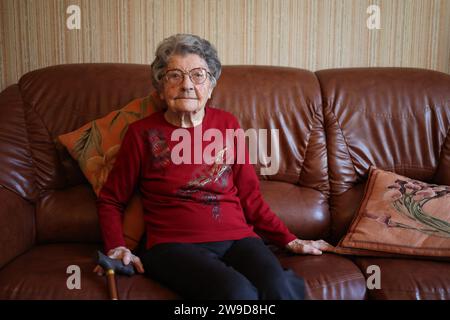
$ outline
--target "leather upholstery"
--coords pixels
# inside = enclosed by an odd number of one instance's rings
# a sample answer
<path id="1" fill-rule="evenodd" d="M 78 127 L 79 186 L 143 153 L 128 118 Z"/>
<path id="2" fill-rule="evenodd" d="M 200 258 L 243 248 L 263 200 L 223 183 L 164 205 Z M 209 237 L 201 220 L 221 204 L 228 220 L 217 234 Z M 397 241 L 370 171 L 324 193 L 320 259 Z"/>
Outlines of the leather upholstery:
<path id="1" fill-rule="evenodd" d="M 26 254 L 20 256 L 12 263 L 4 267 L 0 273 L 0 299 L 76 299 L 87 300 L 108 299 L 105 277 L 100 277 L 92 272 L 95 253 L 100 247 L 99 245 L 85 244 L 75 244 L 66 243 L 62 244 L 50 244 L 37 246 Z M 136 275 L 130 278 L 126 276 L 116 276 L 120 299 L 174 299 L 179 298 L 176 294 L 153 281 L 148 279 L 141 275 Z M 80 289 L 69 290 L 66 285 L 67 279 L 72 273 L 67 273 L 67 268 L 72 265 L 77 265 L 80 269 Z"/>
<path id="2" fill-rule="evenodd" d="M 19 82 L 20 92 L 23 103 L 29 144 L 34 160 L 35 181 L 41 195 L 48 190 L 65 188 L 66 182 L 66 174 L 55 145 L 55 138 L 61 134 L 80 127 L 87 122 L 93 120 L 121 107 L 134 98 L 147 95 L 151 84 L 149 67 L 136 65 L 113 65 L 91 64 L 77 65 L 73 64 L 46 68 L 28 73 L 21 78 Z"/>
<path id="3" fill-rule="evenodd" d="M 336 243 L 345 232 L 362 198 L 367 170 L 371 164 L 422 180 L 450 185 L 450 75 L 427 70 L 396 68 L 333 69 L 314 72 L 292 68 L 261 66 L 225 66 L 209 103 L 235 114 L 244 129 L 279 129 L 280 166 L 277 174 L 261 176 L 261 189 L 267 202 L 296 235 L 305 239 L 325 238 Z M 124 105 L 134 98 L 144 96 L 152 91 L 149 67 L 144 65 L 120 64 L 75 64 L 50 67 L 30 72 L 0 94 L 0 203 L 0 298 L 16 299 L 107 299 L 104 279 L 92 274 L 95 251 L 102 247 L 95 205 L 95 195 L 73 159 L 55 140 L 58 135 L 75 129 Z M 450 281 L 443 273 L 448 274 L 449 263 L 419 260 L 352 258 L 327 253 L 322 256 L 294 256 L 278 250 L 277 254 L 283 266 L 290 268 L 305 278 L 309 299 L 358 299 L 423 298 L 449 299 Z M 126 299 L 176 299 L 180 297 L 152 280 L 142 276 L 128 278 L 118 276 L 119 297 Z M 382 273 L 382 291 L 367 290 L 366 285 L 366 267 L 374 263 L 381 265 Z M 74 264 L 80 266 L 82 273 L 82 290 L 68 290 L 65 285 L 67 279 L 66 268 Z M 399 284 L 398 277 L 403 277 L 405 284 Z M 414 270 L 415 277 L 409 277 L 410 270 Z M 255 168 L 260 173 L 259 161 Z"/>
<path id="4" fill-rule="evenodd" d="M 0 185 L 16 193 L 25 199 L 30 200 L 35 200 L 38 194 L 35 181 L 33 161 L 27 137 L 27 126 L 24 117 L 24 103 L 20 94 L 20 90 L 18 85 L 12 85 L 0 93 L 1 108 L 0 109 L 0 127 L 2 128 L 0 136 L 1 149 L 0 166 L 3 170 L 0 170 Z"/>
<path id="5" fill-rule="evenodd" d="M 231 66 L 224 69 L 212 96 L 211 104 L 232 113 L 237 116 L 243 129 L 279 129 L 281 163 L 277 174 L 263 176 L 263 182 L 261 187 L 268 191 L 265 195 L 268 200 L 279 197 L 269 204 L 276 206 L 282 206 L 279 211 L 274 210 L 284 218 L 288 226 L 299 236 L 311 238 L 327 237 L 329 224 L 328 200 L 329 186 L 328 179 L 326 146 L 319 84 L 313 73 L 308 71 L 290 68 L 276 67 L 267 67 Z M 312 206 L 305 206 L 313 210 L 305 214 L 298 202 L 301 197 L 295 195 L 307 191 L 309 197 L 302 197 Z M 289 197 L 294 201 L 283 201 L 282 197 Z M 259 160 L 255 167 L 260 172 Z M 308 230 L 301 233 L 300 230 Z"/>
<path id="6" fill-rule="evenodd" d="M 407 299 L 428 300 L 433 299 L 446 300 L 450 300 L 450 263 L 446 262 L 405 259 L 357 258 L 355 262 L 362 270 L 367 270 L 367 266 L 374 265 L 379 266 L 381 273 L 381 285 L 380 289 L 376 289 L 368 290 L 369 299 L 378 299 L 403 300 Z"/>
<path id="7" fill-rule="evenodd" d="M 0 268 L 14 258 L 32 247 L 35 242 L 35 228 L 34 207 L 28 202 L 15 193 L 0 186 L 0 213 Z"/>
<path id="8" fill-rule="evenodd" d="M 345 210 L 344 217 L 339 209 L 346 206 L 348 202 L 360 202 L 359 193 L 350 190 L 362 183 L 367 176 L 370 165 L 374 165 L 381 169 L 392 171 L 419 180 L 433 182 L 441 158 L 448 159 L 448 135 L 450 126 L 449 75 L 444 73 L 404 68 L 361 68 L 357 69 L 322 70 L 316 73 L 321 86 L 327 134 L 331 196 L 332 235 L 334 240 L 342 237 L 350 222 L 353 214 Z M 439 170 L 446 173 L 441 178 L 440 182 L 448 185 L 448 164 L 443 164 Z M 446 150 L 441 154 L 446 140 Z M 354 193 L 354 198 L 347 195 Z"/>
<path id="9" fill-rule="evenodd" d="M 352 261 L 347 258 L 333 254 L 325 253 L 321 256 L 298 256 L 282 253 L 278 255 L 283 267 L 291 269 L 305 279 L 306 285 L 306 298 L 310 300 L 336 299 L 357 300 L 361 300 L 367 298 L 366 280 L 360 270 Z"/>
<path id="10" fill-rule="evenodd" d="M 46 191 L 36 205 L 36 217 L 37 243 L 72 242 L 96 242 L 101 241 L 101 237 L 100 230 L 98 226 L 98 218 L 95 203 L 95 195 L 90 185 L 84 184 L 61 190 L 56 190 Z"/>

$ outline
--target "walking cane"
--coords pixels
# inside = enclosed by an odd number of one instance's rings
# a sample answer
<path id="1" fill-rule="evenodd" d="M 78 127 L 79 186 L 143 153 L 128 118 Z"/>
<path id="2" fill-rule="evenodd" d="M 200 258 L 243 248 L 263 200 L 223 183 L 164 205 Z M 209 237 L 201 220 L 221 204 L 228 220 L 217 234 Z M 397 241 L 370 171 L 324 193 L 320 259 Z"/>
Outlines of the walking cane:
<path id="1" fill-rule="evenodd" d="M 128 276 L 134 275 L 134 269 L 132 264 L 124 265 L 121 260 L 115 259 L 110 258 L 99 251 L 97 251 L 98 256 L 97 257 L 97 264 L 101 266 L 105 271 L 107 279 L 107 283 L 109 295 L 111 300 L 119 300 L 118 294 L 115 277 L 115 273 L 124 274 Z"/>

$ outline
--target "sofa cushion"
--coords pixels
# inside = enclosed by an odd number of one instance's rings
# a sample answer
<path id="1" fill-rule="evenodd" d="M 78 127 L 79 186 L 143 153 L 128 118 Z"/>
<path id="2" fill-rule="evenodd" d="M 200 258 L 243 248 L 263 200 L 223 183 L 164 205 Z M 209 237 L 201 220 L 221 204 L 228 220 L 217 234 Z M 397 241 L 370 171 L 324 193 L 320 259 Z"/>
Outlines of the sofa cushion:
<path id="1" fill-rule="evenodd" d="M 59 141 L 65 146 L 73 158 L 78 161 L 78 164 L 97 195 L 105 182 L 110 171 L 113 165 L 121 143 L 127 129 L 130 124 L 151 114 L 159 108 L 156 101 L 157 97 L 156 92 L 144 97 L 135 99 L 128 103 L 123 107 L 110 113 L 102 118 L 95 119 L 87 123 L 75 130 L 58 136 Z"/>
<path id="2" fill-rule="evenodd" d="M 346 206 L 340 201 L 359 203 L 358 192 L 348 191 L 364 183 L 371 165 L 422 181 L 450 185 L 448 165 L 450 158 L 450 109 L 448 104 L 450 100 L 450 75 L 432 70 L 405 68 L 347 68 L 316 71 L 322 94 L 325 125 L 327 136 L 327 146 L 331 194 L 330 203 L 333 243 L 339 240 L 345 233 L 352 220 L 355 211 L 340 210 Z"/>
<path id="3" fill-rule="evenodd" d="M 280 163 L 277 174 L 260 176 L 262 181 L 283 183 L 289 191 L 293 203 L 286 205 L 283 196 L 285 189 L 275 190 L 277 184 L 272 185 L 270 206 L 275 206 L 275 211 L 298 236 L 306 234 L 310 237 L 317 238 L 328 235 L 330 222 L 327 202 L 329 189 L 325 129 L 323 125 L 323 114 L 321 106 L 320 86 L 313 72 L 294 68 L 261 66 L 225 66 L 211 98 L 211 105 L 232 113 L 237 117 L 243 129 L 277 129 L 279 134 L 279 143 L 274 145 L 279 149 Z M 261 161 L 254 166 L 259 175 L 261 171 Z M 269 154 L 274 141 L 270 140 L 268 148 Z M 287 211 L 277 210 L 290 207 Z M 311 201 L 306 198 L 312 195 Z M 298 204 L 298 210 L 294 209 Z M 317 198 L 318 202 L 312 200 Z"/>
<path id="4" fill-rule="evenodd" d="M 19 84 L 20 92 L 23 103 L 29 148 L 31 149 L 32 161 L 35 167 L 34 176 L 35 183 L 40 190 L 59 189 L 70 185 L 74 185 L 74 181 L 69 181 L 54 142 L 58 135 L 71 131 L 94 119 L 104 116 L 127 103 L 133 99 L 147 95 L 151 90 L 150 66 L 126 64 L 67 64 L 48 67 L 30 72 L 21 77 Z"/>
<path id="5" fill-rule="evenodd" d="M 10 123 L 17 123 L 17 128 L 22 127 L 26 129 L 25 134 L 19 132 L 15 140 L 21 145 L 26 145 L 27 150 L 18 150 L 28 162 L 30 169 L 21 164 L 22 156 L 7 161 L 22 166 L 24 170 L 9 166 L 15 174 L 15 189 L 26 197 L 38 203 L 38 222 L 36 231 L 41 240 L 51 238 L 58 242 L 56 234 L 63 234 L 63 230 L 71 223 L 70 229 L 74 231 L 68 235 L 63 235 L 62 239 L 81 240 L 84 228 L 91 230 L 98 228 L 97 220 L 81 216 L 90 212 L 78 212 L 75 219 L 67 221 L 68 215 L 61 211 L 45 211 L 52 208 L 43 203 L 58 204 L 60 209 L 67 207 L 60 202 L 61 197 L 53 199 L 53 195 L 60 197 L 63 193 L 53 193 L 54 189 L 63 192 L 70 188 L 86 182 L 77 162 L 71 159 L 69 153 L 56 142 L 59 135 L 72 131 L 93 120 L 106 115 L 136 98 L 145 96 L 152 91 L 150 66 L 130 64 L 71 64 L 47 67 L 27 73 L 20 79 L 17 91 L 20 93 L 20 99 L 11 100 L 11 107 L 23 107 L 22 115 L 16 112 L 7 118 Z M 52 234 L 57 227 L 55 223 L 58 220 L 64 223 L 60 233 Z M 25 124 L 21 126 L 17 119 L 25 119 Z M 30 187 L 22 186 L 25 179 Z M 26 144 L 22 143 L 23 137 L 27 138 Z M 87 219 L 93 224 L 87 226 Z M 48 225 L 53 229 L 45 229 Z M 10 148 L 10 152 L 17 152 Z M 52 219 L 47 222 L 46 217 Z M 28 177 L 29 172 L 32 176 Z"/>
<path id="6" fill-rule="evenodd" d="M 0 299 L 38 299 L 42 300 L 67 299 L 93 300 L 100 299 L 109 299 L 105 277 L 101 277 L 92 272 L 95 266 L 95 252 L 100 249 L 99 245 L 62 243 L 37 246 L 17 258 L 3 268 L 0 272 Z M 116 275 L 119 299 L 176 299 L 179 297 L 171 291 L 142 275 L 136 275 L 131 278 L 123 275 Z M 80 268 L 81 274 L 80 282 L 81 288 L 69 290 L 66 285 L 68 278 L 74 273 L 67 273 L 67 268 L 72 265 L 76 265 Z"/>
<path id="7" fill-rule="evenodd" d="M 146 97 L 134 99 L 121 109 L 113 111 L 104 117 L 93 120 L 79 128 L 71 132 L 58 136 L 59 141 L 64 145 L 70 154 L 78 163 L 84 175 L 91 184 L 96 195 L 98 195 L 105 182 L 113 166 L 123 138 L 130 124 L 149 115 L 157 110 L 161 109 L 163 105 L 156 93 L 156 91 Z M 123 224 L 123 233 L 126 246 L 133 251 L 137 246 L 145 230 L 145 225 L 143 215 L 143 209 L 139 194 L 135 193 L 124 211 Z"/>
<path id="8" fill-rule="evenodd" d="M 326 238 L 328 234 L 329 216 L 327 213 L 328 209 L 327 198 L 325 194 L 313 188 L 305 187 L 300 187 L 290 183 L 275 181 L 260 180 L 260 188 L 262 195 L 273 211 L 278 215 L 283 217 L 284 222 L 290 231 L 303 239 L 313 239 Z"/>
<path id="9" fill-rule="evenodd" d="M 348 232 L 338 245 L 347 248 L 354 248 L 417 256 L 427 256 L 450 257 L 450 186 L 431 185 L 390 172 L 371 167 L 363 201 Z M 355 250 L 355 254 L 360 252 Z"/>
<path id="10" fill-rule="evenodd" d="M 45 243 L 68 242 L 101 242 L 101 236 L 98 224 L 98 219 L 95 201 L 95 195 L 92 189 L 88 184 L 84 184 L 59 190 L 50 190 L 45 192 L 36 204 L 36 218 L 37 242 L 41 244 Z"/>
<path id="11" fill-rule="evenodd" d="M 358 267 L 348 258 L 331 253 L 324 253 L 320 256 L 302 255 L 296 255 L 288 253 L 283 250 L 275 250 L 276 253 L 283 267 L 291 269 L 305 280 L 307 299 L 316 300 L 362 300 L 366 298 L 366 281 L 364 276 Z"/>
<path id="12" fill-rule="evenodd" d="M 44 300 L 63 299 L 80 299 L 85 300 L 108 299 L 106 280 L 92 272 L 95 265 L 95 252 L 100 249 L 100 245 L 64 243 L 60 244 L 49 244 L 37 246 L 13 260 L 0 271 L 0 299 L 40 299 Z M 281 251 L 278 255 L 283 266 L 292 270 L 305 279 L 307 288 L 308 298 L 313 299 L 364 299 L 366 294 L 364 277 L 356 266 L 348 259 L 332 254 L 325 254 L 321 257 L 289 255 Z M 181 299 L 177 294 L 149 278 L 143 275 L 135 275 L 131 277 L 116 275 L 119 299 Z M 81 273 L 80 283 L 81 289 L 67 289 L 67 279 L 74 273 L 67 273 L 67 268 L 72 265 L 79 266 Z M 329 268 L 330 264 L 334 268 Z"/>
<path id="13" fill-rule="evenodd" d="M 415 259 L 377 258 L 367 258 L 359 257 L 355 259 L 355 263 L 360 267 L 363 274 L 369 277 L 372 273 L 366 273 L 367 268 L 372 265 L 380 267 L 380 289 L 367 289 L 369 299 L 381 299 L 396 300 L 400 299 L 429 300 L 435 299 L 446 300 L 450 300 L 450 263 Z"/>

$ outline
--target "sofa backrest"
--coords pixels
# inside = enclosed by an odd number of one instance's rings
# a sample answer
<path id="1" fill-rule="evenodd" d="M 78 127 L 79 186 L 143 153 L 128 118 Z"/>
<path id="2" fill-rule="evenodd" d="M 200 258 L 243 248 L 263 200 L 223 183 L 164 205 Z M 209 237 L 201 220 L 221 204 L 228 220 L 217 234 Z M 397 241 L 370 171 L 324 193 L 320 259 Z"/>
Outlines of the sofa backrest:
<path id="1" fill-rule="evenodd" d="M 411 178 L 450 186 L 450 75 L 429 70 L 406 68 L 358 68 L 325 70 L 316 72 L 322 92 L 326 132 L 331 192 L 330 201 L 332 239 L 336 241 L 344 235 L 361 200 L 370 164 L 382 169 L 392 171 Z"/>
<path id="2" fill-rule="evenodd" d="M 336 242 L 345 232 L 360 202 L 368 169 L 370 164 L 418 179 L 450 185 L 450 75 L 426 70 L 398 68 L 371 68 L 323 70 L 315 73 L 295 68 L 252 66 L 225 66 L 211 100 L 212 105 L 231 112 L 236 115 L 244 129 L 279 129 L 280 166 L 276 174 L 261 176 L 261 189 L 266 200 L 294 233 L 303 238 L 325 238 Z M 30 72 L 21 78 L 18 85 L 11 86 L 0 94 L 0 122 L 2 129 L 0 140 L 0 184 L 36 205 L 35 220 L 38 242 L 79 241 L 100 241 L 94 194 L 74 160 L 55 141 L 57 136 L 70 131 L 123 106 L 134 98 L 146 96 L 152 90 L 149 67 L 144 65 L 118 64 L 76 64 L 51 67 Z M 259 173 L 261 168 L 259 161 L 256 168 Z"/>
<path id="3" fill-rule="evenodd" d="M 32 169 L 15 171 L 8 174 L 10 179 L 21 181 L 32 181 L 33 187 L 29 187 L 25 195 L 36 203 L 36 229 L 38 242 L 75 241 L 99 241 L 100 237 L 95 206 L 95 197 L 74 160 L 55 143 L 57 136 L 75 129 L 92 120 L 105 115 L 111 111 L 119 108 L 136 97 L 147 96 L 151 83 L 149 76 L 150 70 L 149 66 L 126 64 L 74 64 L 49 67 L 28 73 L 19 80 L 19 87 L 25 125 L 19 122 L 14 130 L 27 129 L 19 138 L 26 137 L 27 143 L 19 144 L 26 146 L 31 155 Z M 11 156 L 9 162 L 14 163 L 15 159 Z M 33 172 L 32 178 L 27 171 Z"/>
<path id="4" fill-rule="evenodd" d="M 10 183 L 13 190 L 36 204 L 36 219 L 37 241 L 41 243 L 65 241 L 100 241 L 95 203 L 95 196 L 76 163 L 56 141 L 58 135 L 77 129 L 87 122 L 103 116 L 123 106 L 134 98 L 146 96 L 152 90 L 149 66 L 125 64 L 74 64 L 49 67 L 31 72 L 23 76 L 18 85 L 12 87 L 12 106 L 15 112 L 8 116 L 12 122 L 8 127 L 9 134 L 19 133 L 17 151 L 13 153 L 2 152 L 2 161 L 14 164 L 10 172 L 2 173 L 0 183 Z M 243 129 L 279 129 L 280 166 L 276 174 L 262 177 L 261 188 L 265 197 L 273 209 L 297 235 L 307 238 L 327 237 L 329 229 L 328 194 L 329 190 L 325 136 L 319 84 L 313 72 L 296 69 L 277 67 L 226 66 L 211 99 L 211 105 L 232 112 L 239 120 Z M 14 145 L 13 138 L 8 144 Z M 259 173 L 259 161 L 256 168 Z M 21 157 L 18 163 L 18 152 Z"/>
<path id="5" fill-rule="evenodd" d="M 294 68 L 259 66 L 225 66 L 210 103 L 232 113 L 238 118 L 243 129 L 279 129 L 279 143 L 280 165 L 277 174 L 261 176 L 261 191 L 274 212 L 282 218 L 290 230 L 298 236 L 310 239 L 328 237 L 330 222 L 328 206 L 329 183 L 328 178 L 326 144 L 319 83 L 313 72 Z M 259 160 L 255 168 L 259 174 L 261 167 Z"/>

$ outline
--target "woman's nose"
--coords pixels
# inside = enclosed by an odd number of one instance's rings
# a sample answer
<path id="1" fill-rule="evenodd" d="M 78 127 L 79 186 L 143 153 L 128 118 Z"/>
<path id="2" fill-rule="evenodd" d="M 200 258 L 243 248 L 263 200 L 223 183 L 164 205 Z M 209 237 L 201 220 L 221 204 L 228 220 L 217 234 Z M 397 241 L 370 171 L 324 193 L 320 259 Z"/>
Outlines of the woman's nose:
<path id="1" fill-rule="evenodd" d="M 183 78 L 183 80 L 181 84 L 182 90 L 186 90 L 186 91 L 195 89 L 194 88 L 194 85 L 190 78 L 188 74 L 185 74 Z"/>

